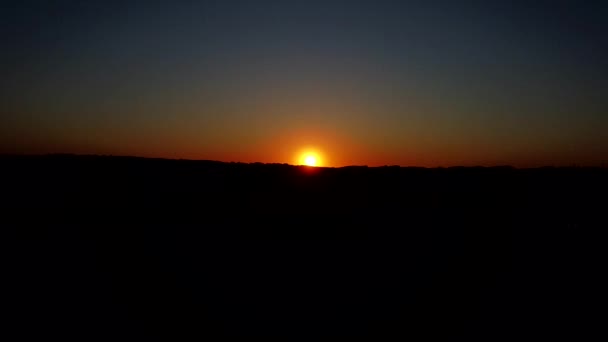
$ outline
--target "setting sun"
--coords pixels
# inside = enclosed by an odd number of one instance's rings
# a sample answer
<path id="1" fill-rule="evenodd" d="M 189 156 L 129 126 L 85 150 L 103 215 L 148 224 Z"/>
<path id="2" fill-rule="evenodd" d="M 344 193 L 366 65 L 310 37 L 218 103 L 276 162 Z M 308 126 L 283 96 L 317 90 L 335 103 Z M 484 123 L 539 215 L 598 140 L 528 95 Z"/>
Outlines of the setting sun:
<path id="1" fill-rule="evenodd" d="M 297 162 L 298 165 L 302 165 L 315 167 L 318 166 L 322 166 L 322 159 L 319 153 L 315 151 L 307 150 L 301 153 L 300 152 Z"/>
<path id="2" fill-rule="evenodd" d="M 312 155 L 307 155 L 305 159 L 304 164 L 308 166 L 315 166 L 317 165 L 317 161 L 316 157 Z"/>

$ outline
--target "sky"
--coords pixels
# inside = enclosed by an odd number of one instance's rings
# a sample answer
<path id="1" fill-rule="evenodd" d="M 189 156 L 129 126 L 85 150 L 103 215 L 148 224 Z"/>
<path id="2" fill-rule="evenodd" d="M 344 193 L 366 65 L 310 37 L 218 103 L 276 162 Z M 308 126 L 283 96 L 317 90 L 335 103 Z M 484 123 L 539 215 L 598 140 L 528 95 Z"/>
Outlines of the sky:
<path id="1" fill-rule="evenodd" d="M 321 154 L 324 166 L 365 165 L 439 166 L 510 165 L 525 167 L 548 165 L 607 165 L 608 156 L 608 1 L 363 1 L 349 0 L 265 1 L 2 1 L 0 14 L 0 153 L 76 153 L 294 164 L 302 151 L 310 148 Z"/>

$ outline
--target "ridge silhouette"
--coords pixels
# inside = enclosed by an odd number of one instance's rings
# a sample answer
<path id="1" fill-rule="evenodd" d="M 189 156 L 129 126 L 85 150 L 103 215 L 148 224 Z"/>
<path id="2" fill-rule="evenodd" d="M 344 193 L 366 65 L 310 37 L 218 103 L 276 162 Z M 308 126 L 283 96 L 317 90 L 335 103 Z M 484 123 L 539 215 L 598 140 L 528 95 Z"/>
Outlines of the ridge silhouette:
<path id="1" fill-rule="evenodd" d="M 238 163 L 103 156 L 47 155 L 43 156 L 0 156 L 4 232 L 9 236 L 11 266 L 6 276 L 10 288 L 12 324 L 31 334 L 97 336 L 224 338 L 232 336 L 270 336 L 287 337 L 348 336 L 366 338 L 478 338 L 498 334 L 510 339 L 531 330 L 540 333 L 559 326 L 578 330 L 577 321 L 586 319 L 578 303 L 594 292 L 586 290 L 595 251 L 592 246 L 605 222 L 605 199 L 608 171 L 604 168 L 555 168 L 517 169 L 509 166 L 428 168 L 388 166 L 380 167 L 352 166 L 337 168 L 314 168 L 284 164 Z"/>

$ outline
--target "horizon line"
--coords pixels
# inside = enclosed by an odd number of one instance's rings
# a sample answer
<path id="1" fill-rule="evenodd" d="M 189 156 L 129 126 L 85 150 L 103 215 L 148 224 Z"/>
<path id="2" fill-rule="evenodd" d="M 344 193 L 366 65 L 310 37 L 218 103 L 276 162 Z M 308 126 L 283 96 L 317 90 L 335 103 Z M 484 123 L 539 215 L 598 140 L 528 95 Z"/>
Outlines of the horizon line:
<path id="1" fill-rule="evenodd" d="M 529 169 L 558 168 L 587 168 L 608 169 L 608 163 L 602 165 L 590 166 L 582 166 L 575 163 L 568 165 L 559 166 L 553 165 L 545 165 L 533 167 L 518 167 L 513 165 L 507 164 L 486 166 L 482 165 L 473 165 L 467 166 L 463 165 L 441 166 L 420 166 L 410 165 L 388 164 L 376 166 L 370 166 L 366 164 L 357 165 L 331 166 L 316 166 L 300 165 L 288 163 L 274 162 L 257 162 L 229 161 L 206 159 L 175 158 L 163 157 L 152 157 L 132 155 L 96 154 L 83 154 L 75 153 L 56 152 L 52 153 L 43 153 L 39 154 L 31 153 L 0 153 L 0 157 L 54 157 L 52 156 L 87 157 L 128 158 L 156 160 L 177 161 L 204 162 L 209 162 L 230 164 L 265 165 L 283 165 L 287 166 L 326 169 L 355 168 L 353 167 L 368 168 L 402 168 L 435 169 L 462 168 L 503 168 L 524 170 Z"/>

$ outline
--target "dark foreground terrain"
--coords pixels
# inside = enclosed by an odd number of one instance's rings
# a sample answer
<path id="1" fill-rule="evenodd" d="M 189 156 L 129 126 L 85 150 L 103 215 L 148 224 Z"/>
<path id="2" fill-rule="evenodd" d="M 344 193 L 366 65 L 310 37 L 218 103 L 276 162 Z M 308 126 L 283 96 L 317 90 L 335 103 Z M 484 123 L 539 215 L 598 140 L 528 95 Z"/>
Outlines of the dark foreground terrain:
<path id="1" fill-rule="evenodd" d="M 311 168 L 274 164 L 248 164 L 132 158 L 57 155 L 53 156 L 6 156 L 0 158 L 1 221 L 4 253 L 2 308 L 8 315 L 3 324 L 23 337 L 36 336 L 116 339 L 160 337 L 169 340 L 258 336 L 301 337 L 306 341 L 325 336 L 348 336 L 377 341 L 410 338 L 417 340 L 514 340 L 571 334 L 579 338 L 605 322 L 597 295 L 605 268 L 599 260 L 603 244 L 600 233 L 606 228 L 607 168 L 449 168 L 437 169 L 382 167 Z"/>

